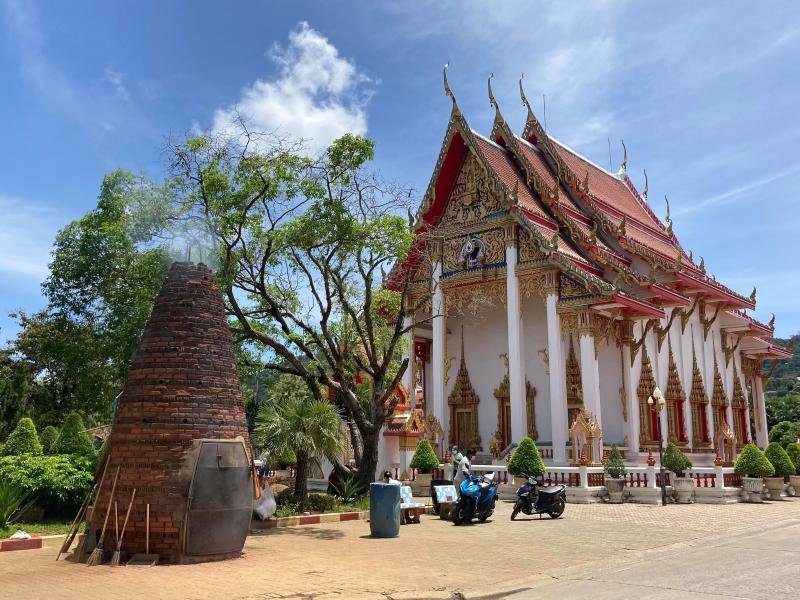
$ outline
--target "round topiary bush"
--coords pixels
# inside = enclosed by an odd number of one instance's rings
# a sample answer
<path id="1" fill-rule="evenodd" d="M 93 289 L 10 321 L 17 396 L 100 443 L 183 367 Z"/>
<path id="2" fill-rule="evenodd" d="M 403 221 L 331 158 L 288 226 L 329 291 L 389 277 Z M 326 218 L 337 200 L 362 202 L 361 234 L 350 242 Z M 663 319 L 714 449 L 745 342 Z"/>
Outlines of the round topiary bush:
<path id="1" fill-rule="evenodd" d="M 73 411 L 69 414 L 53 447 L 51 453 L 55 454 L 78 455 L 93 459 L 96 453 L 94 444 L 91 437 L 87 434 L 82 420 L 79 414 Z"/>
<path id="2" fill-rule="evenodd" d="M 735 473 L 749 477 L 757 478 L 773 476 L 775 469 L 762 450 L 752 443 L 748 443 L 743 449 L 736 461 L 734 469 Z"/>
<path id="3" fill-rule="evenodd" d="M 686 454 L 672 442 L 669 442 L 665 450 L 663 459 L 664 467 L 679 477 L 684 477 L 684 473 L 694 465 Z"/>
<path id="4" fill-rule="evenodd" d="M 520 476 L 525 475 L 535 477 L 539 477 L 545 474 L 546 469 L 535 443 L 530 437 L 527 436 L 522 439 L 512 455 L 511 459 L 508 464 L 508 472 L 515 476 Z"/>
<path id="5" fill-rule="evenodd" d="M 439 460 L 428 440 L 422 438 L 418 443 L 414 454 L 410 464 L 410 468 L 417 469 L 423 473 L 429 473 L 440 466 Z"/>
<path id="6" fill-rule="evenodd" d="M 794 443 L 790 444 L 786 447 L 786 451 L 789 457 L 792 461 L 795 467 L 796 473 L 800 475 L 800 444 Z"/>
<path id="7" fill-rule="evenodd" d="M 775 442 L 769 444 L 766 450 L 765 455 L 774 468 L 774 476 L 779 477 L 795 475 L 795 468 L 794 464 L 784 448 L 779 443 Z"/>
<path id="8" fill-rule="evenodd" d="M 53 425 L 48 425 L 41 433 L 40 437 L 43 453 L 46 455 L 52 454 L 52 448 L 59 435 L 59 431 Z"/>
<path id="9" fill-rule="evenodd" d="M 613 444 L 604 465 L 604 470 L 608 477 L 612 479 L 620 479 L 624 478 L 627 472 L 622 456 L 616 444 Z"/>
<path id="10" fill-rule="evenodd" d="M 34 423 L 29 417 L 23 417 L 18 423 L 16 427 L 9 436 L 6 441 L 3 450 L 3 454 L 7 456 L 32 455 L 42 455 L 42 445 L 38 437 Z"/>

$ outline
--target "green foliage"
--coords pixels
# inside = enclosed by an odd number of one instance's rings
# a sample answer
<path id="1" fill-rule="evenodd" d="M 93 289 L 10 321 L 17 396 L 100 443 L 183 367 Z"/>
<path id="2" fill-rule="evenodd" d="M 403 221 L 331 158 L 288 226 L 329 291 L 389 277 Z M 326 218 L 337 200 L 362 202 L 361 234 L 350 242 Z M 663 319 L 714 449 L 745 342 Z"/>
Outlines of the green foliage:
<path id="1" fill-rule="evenodd" d="M 539 477 L 545 474 L 545 467 L 535 443 L 530 437 L 526 436 L 520 442 L 513 452 L 512 457 L 508 464 L 508 472 L 515 476 L 520 476 L 525 475 L 535 477 Z"/>
<path id="2" fill-rule="evenodd" d="M 45 454 L 53 454 L 52 450 L 53 446 L 59 435 L 59 431 L 53 425 L 49 425 L 41 432 L 40 439 L 44 455 Z"/>
<path id="3" fill-rule="evenodd" d="M 774 476 L 785 476 L 794 475 L 796 468 L 794 464 L 784 448 L 778 443 L 774 442 L 769 444 L 765 452 L 766 457 L 772 465 L 774 469 Z"/>
<path id="4" fill-rule="evenodd" d="M 298 504 L 294 503 L 287 503 L 276 506 L 275 518 L 279 518 L 299 515 L 299 508 Z"/>
<path id="5" fill-rule="evenodd" d="M 90 487 L 94 477 L 89 460 L 82 457 L 61 455 L 45 456 L 24 455 L 0 457 L 0 480 L 6 481 L 25 490 L 37 498 L 37 504 L 41 506 L 49 516 L 71 515 L 77 510 Z"/>
<path id="6" fill-rule="evenodd" d="M 438 468 L 440 463 L 430 443 L 427 439 L 421 439 L 418 443 L 409 466 L 413 469 L 417 469 L 423 473 L 428 473 Z"/>
<path id="7" fill-rule="evenodd" d="M 279 469 L 286 469 L 293 466 L 297 464 L 297 457 L 295 451 L 292 449 L 288 449 L 281 454 L 274 456 L 273 461 L 274 468 Z"/>
<path id="8" fill-rule="evenodd" d="M 82 419 L 78 413 L 72 412 L 68 416 L 53 447 L 52 454 L 77 455 L 85 457 L 93 460 L 96 456 L 96 450 L 92 439 L 90 435 L 86 433 Z"/>
<path id="9" fill-rule="evenodd" d="M 787 421 L 781 421 L 774 425 L 769 432 L 769 440 L 772 444 L 774 442 L 786 447 L 788 444 L 795 443 L 800 435 L 800 423 L 798 423 Z"/>
<path id="10" fill-rule="evenodd" d="M 343 503 L 350 503 L 355 501 L 366 493 L 366 488 L 354 477 L 343 477 L 340 481 L 340 485 L 337 487 L 333 486 L 338 496 L 341 498 Z"/>
<path id="11" fill-rule="evenodd" d="M 673 442 L 669 442 L 664 452 L 663 464 L 666 469 L 674 473 L 679 477 L 683 477 L 685 471 L 692 468 L 692 463 L 688 456 L 679 448 Z"/>
<path id="12" fill-rule="evenodd" d="M 42 455 L 42 445 L 39 440 L 34 423 L 29 417 L 23 417 L 18 423 L 14 430 L 9 436 L 5 442 L 3 450 L 4 455 L 8 456 L 27 455 Z"/>
<path id="13" fill-rule="evenodd" d="M 620 452 L 616 444 L 613 444 L 604 465 L 604 470 L 608 477 L 615 479 L 620 479 L 625 477 L 627 470 Z"/>
<path id="14" fill-rule="evenodd" d="M 318 493 L 309 494 L 308 505 L 311 511 L 323 513 L 332 511 L 336 508 L 338 501 L 336 497 L 331 495 Z"/>
<path id="15" fill-rule="evenodd" d="M 800 475 L 800 444 L 795 443 L 787 445 L 786 450 L 787 454 L 792 461 L 795 467 L 796 473 Z"/>
<path id="16" fill-rule="evenodd" d="M 30 507 L 36 499 L 30 491 L 19 485 L 10 481 L 0 478 L 0 529 L 8 527 L 15 523 Z"/>
<path id="17" fill-rule="evenodd" d="M 743 448 L 736 461 L 734 469 L 735 473 L 755 478 L 772 476 L 775 471 L 773 466 L 761 449 L 753 443 L 749 443 Z"/>

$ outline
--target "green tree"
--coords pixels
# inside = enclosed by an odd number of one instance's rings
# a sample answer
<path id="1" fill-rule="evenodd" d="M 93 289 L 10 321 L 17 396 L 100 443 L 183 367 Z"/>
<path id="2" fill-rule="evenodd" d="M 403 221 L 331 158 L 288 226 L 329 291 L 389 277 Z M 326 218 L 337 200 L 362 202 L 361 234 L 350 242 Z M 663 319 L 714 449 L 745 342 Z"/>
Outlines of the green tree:
<path id="1" fill-rule="evenodd" d="M 788 421 L 781 421 L 771 428 L 769 432 L 769 442 L 776 442 L 784 446 L 793 443 L 795 443 L 800 435 L 800 424 Z"/>
<path id="2" fill-rule="evenodd" d="M 626 476 L 627 471 L 620 451 L 616 444 L 612 444 L 611 449 L 605 461 L 604 468 L 605 473 L 612 479 L 620 479 Z"/>
<path id="3" fill-rule="evenodd" d="M 430 443 L 427 439 L 421 439 L 418 443 L 409 466 L 413 469 L 417 469 L 424 473 L 429 473 L 439 467 L 440 462 L 433 449 Z"/>
<path id="4" fill-rule="evenodd" d="M 748 443 L 743 449 L 737 458 L 734 468 L 735 473 L 751 477 L 768 477 L 774 474 L 774 468 L 762 450 L 752 443 Z"/>
<path id="5" fill-rule="evenodd" d="M 796 472 L 800 475 L 800 444 L 794 443 L 787 446 L 786 450 L 787 454 L 792 461 L 795 467 Z"/>
<path id="6" fill-rule="evenodd" d="M 683 477 L 685 471 L 692 468 L 693 464 L 687 455 L 673 442 L 669 442 L 664 452 L 663 462 L 666 469 L 673 472 L 679 477 Z"/>
<path id="7" fill-rule="evenodd" d="M 219 280 L 237 325 L 233 333 L 255 345 L 267 360 L 263 367 L 300 377 L 318 402 L 333 394 L 351 434 L 361 484 L 374 481 L 381 428 L 397 404 L 396 388 L 409 362 L 401 359 L 407 327 L 405 322 L 430 296 L 422 289 L 416 306 L 407 306 L 409 296 L 403 293 L 412 278 L 385 272 L 408 255 L 413 238 L 406 219 L 396 214 L 408 207 L 408 192 L 383 182 L 367 165 L 374 155 L 373 141 L 349 134 L 334 142 L 317 161 L 303 157 L 295 146 L 242 129 L 238 137 L 194 137 L 172 148 L 175 199 L 182 220 L 209 234 L 208 252 L 219 265 Z M 413 254 L 417 262 L 427 260 L 422 245 Z"/>
<path id="8" fill-rule="evenodd" d="M 774 476 L 783 476 L 795 475 L 795 466 L 788 454 L 781 444 L 774 442 L 769 444 L 765 452 L 766 457 L 772 465 L 774 469 Z"/>
<path id="9" fill-rule="evenodd" d="M 332 404 L 314 398 L 303 381 L 293 375 L 284 375 L 279 380 L 273 393 L 273 400 L 271 404 L 262 408 L 257 416 L 252 438 L 256 444 L 268 449 L 276 455 L 281 456 L 293 450 L 297 459 L 293 500 L 303 507 L 307 501 L 307 480 L 311 459 L 315 457 L 336 455 L 345 448 L 345 436 L 341 420 Z"/>
<path id="10" fill-rule="evenodd" d="M 520 476 L 525 475 L 535 477 L 539 477 L 545 474 L 545 467 L 535 443 L 530 437 L 527 436 L 522 439 L 517 447 L 514 451 L 508 465 L 508 472 L 515 476 Z"/>
<path id="11" fill-rule="evenodd" d="M 52 454 L 52 448 L 59 435 L 59 430 L 48 424 L 42 432 L 40 436 L 43 452 L 45 454 Z"/>
<path id="12" fill-rule="evenodd" d="M 81 416 L 76 412 L 72 412 L 68 416 L 52 449 L 52 454 L 77 455 L 92 459 L 96 456 L 96 451 L 91 436 L 87 433 Z"/>
<path id="13" fill-rule="evenodd" d="M 3 449 L 3 454 L 9 456 L 23 455 L 27 454 L 38 455 L 42 455 L 42 446 L 39 440 L 35 426 L 32 420 L 27 417 L 23 417 L 18 423 L 16 427 L 6 440 Z"/>

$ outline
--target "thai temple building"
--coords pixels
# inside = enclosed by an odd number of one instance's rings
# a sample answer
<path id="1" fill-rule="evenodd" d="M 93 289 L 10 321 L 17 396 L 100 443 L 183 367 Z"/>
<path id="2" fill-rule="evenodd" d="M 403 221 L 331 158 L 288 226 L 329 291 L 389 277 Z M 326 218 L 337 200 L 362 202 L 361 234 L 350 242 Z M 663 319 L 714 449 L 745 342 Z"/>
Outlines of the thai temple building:
<path id="1" fill-rule="evenodd" d="M 629 464 L 645 464 L 648 454 L 658 449 L 659 418 L 665 444 L 671 440 L 686 451 L 697 466 L 712 465 L 715 459 L 731 464 L 737 450 L 750 441 L 767 446 L 764 386 L 771 373 L 761 366 L 792 356 L 773 341 L 774 318 L 766 325 L 747 314 L 756 307 L 756 289 L 746 296 L 725 286 L 708 272 L 704 260 L 683 249 L 668 217 L 660 219 L 649 206 L 647 183 L 640 193 L 626 173 L 627 154 L 616 173 L 610 173 L 547 134 L 519 86 L 528 117 L 520 135 L 504 119 L 489 85 L 489 98 L 496 112 L 488 137 L 471 130 L 450 89 L 445 72 L 445 91 L 452 101 L 450 120 L 432 176 L 413 226 L 417 239 L 407 262 L 394 270 L 394 277 L 410 277 L 409 301 L 420 304 L 408 342 L 411 363 L 402 385 L 412 391 L 385 433 L 388 440 L 401 440 L 398 448 L 382 448 L 383 468 L 405 468 L 418 436 L 441 429 L 441 441 L 433 435 L 440 457 L 452 443 L 496 458 L 526 435 L 533 437 L 548 465 L 597 464 L 613 443 L 618 445 Z M 667 402 L 661 413 L 647 401 L 657 386 Z M 584 443 L 588 437 L 597 441 L 596 451 Z"/>

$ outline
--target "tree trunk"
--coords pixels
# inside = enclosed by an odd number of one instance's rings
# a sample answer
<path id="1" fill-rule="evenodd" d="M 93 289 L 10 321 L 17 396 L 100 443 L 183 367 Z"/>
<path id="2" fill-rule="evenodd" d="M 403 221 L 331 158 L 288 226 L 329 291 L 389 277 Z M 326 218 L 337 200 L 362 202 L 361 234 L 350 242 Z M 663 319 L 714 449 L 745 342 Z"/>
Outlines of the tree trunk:
<path id="1" fill-rule="evenodd" d="M 305 450 L 296 450 L 297 461 L 296 465 L 295 486 L 293 498 L 298 505 L 300 510 L 304 508 L 308 501 L 307 484 L 307 477 L 309 462 L 309 453 Z"/>
<path id="2" fill-rule="evenodd" d="M 366 432 L 362 432 L 362 454 L 356 477 L 359 483 L 363 486 L 365 490 L 369 490 L 369 484 L 375 481 L 378 458 L 378 445 L 380 438 L 380 430 L 373 430 Z"/>

